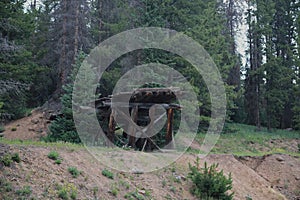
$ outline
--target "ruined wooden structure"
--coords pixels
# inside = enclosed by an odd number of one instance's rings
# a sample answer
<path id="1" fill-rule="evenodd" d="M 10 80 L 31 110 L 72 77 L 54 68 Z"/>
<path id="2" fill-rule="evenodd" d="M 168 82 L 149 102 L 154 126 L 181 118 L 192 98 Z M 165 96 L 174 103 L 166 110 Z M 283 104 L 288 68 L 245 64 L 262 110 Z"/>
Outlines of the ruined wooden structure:
<path id="1" fill-rule="evenodd" d="M 105 114 L 106 121 L 108 124 L 105 133 L 108 138 L 113 144 L 117 138 L 116 132 L 118 128 L 116 121 L 116 117 L 122 117 L 126 123 L 126 120 L 129 125 L 127 132 L 123 131 L 122 137 L 126 138 L 127 144 L 124 144 L 136 149 L 148 151 L 155 149 L 160 149 L 153 140 L 153 135 L 147 136 L 147 134 L 150 130 L 163 116 L 156 117 L 156 120 L 152 120 L 155 114 L 153 110 L 149 109 L 156 104 L 165 109 L 164 117 L 167 114 L 166 132 L 164 136 L 165 145 L 170 148 L 173 148 L 173 132 L 174 110 L 181 109 L 180 105 L 174 103 L 177 99 L 176 97 L 182 93 L 178 88 L 140 88 L 132 92 L 126 92 L 118 93 L 114 95 L 96 100 L 96 107 L 100 112 Z M 116 102 L 112 99 L 122 99 L 129 95 L 129 102 Z M 115 103 L 122 109 L 117 109 L 111 104 Z M 129 113 L 130 117 L 123 112 L 126 108 Z M 143 135 L 143 137 L 139 136 Z"/>

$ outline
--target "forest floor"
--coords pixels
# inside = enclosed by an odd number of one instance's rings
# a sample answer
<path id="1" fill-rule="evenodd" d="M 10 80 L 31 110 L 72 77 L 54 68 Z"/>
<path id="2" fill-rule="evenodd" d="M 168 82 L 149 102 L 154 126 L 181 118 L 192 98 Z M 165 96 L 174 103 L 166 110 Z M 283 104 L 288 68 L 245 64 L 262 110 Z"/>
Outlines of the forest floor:
<path id="1" fill-rule="evenodd" d="M 48 121 L 41 112 L 33 112 L 30 116 L 13 122 L 5 126 L 4 137 L 0 139 L 0 158 L 4 158 L 6 154 L 18 153 L 20 157 L 20 163 L 14 162 L 8 167 L 0 164 L 0 199 L 112 199 L 197 199 L 189 192 L 192 184 L 187 177 L 189 171 L 188 164 L 196 161 L 199 145 L 205 136 L 200 133 L 189 150 L 176 162 L 165 168 L 149 173 L 137 174 L 120 172 L 108 168 L 103 164 L 95 159 L 83 146 L 79 145 L 60 143 L 46 143 L 38 141 L 40 137 L 46 135 Z M 221 136 L 211 154 L 200 160 L 201 166 L 206 162 L 210 165 L 214 163 L 219 163 L 218 169 L 223 170 L 226 175 L 232 174 L 233 182 L 234 199 L 242 200 L 247 199 L 259 200 L 280 199 L 300 199 L 300 172 L 299 133 L 290 131 L 274 131 L 270 133 L 265 130 L 255 131 L 254 127 L 244 125 L 232 124 L 229 132 Z M 54 160 L 49 159 L 48 155 L 52 150 L 58 153 L 62 164 L 56 164 Z M 76 168 L 79 173 L 77 177 L 72 176 L 69 171 L 70 166 Z M 104 170 L 113 175 L 112 179 L 102 174 Z"/>

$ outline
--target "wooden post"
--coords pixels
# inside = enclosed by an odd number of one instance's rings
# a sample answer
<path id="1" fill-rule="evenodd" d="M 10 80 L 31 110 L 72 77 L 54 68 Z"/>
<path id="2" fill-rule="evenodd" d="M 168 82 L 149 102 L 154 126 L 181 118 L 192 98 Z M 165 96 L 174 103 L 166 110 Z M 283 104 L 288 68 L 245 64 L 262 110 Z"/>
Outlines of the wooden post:
<path id="1" fill-rule="evenodd" d="M 172 142 L 173 138 L 172 133 L 173 135 L 172 131 L 173 133 L 173 125 L 174 111 L 172 108 L 168 109 L 167 114 L 168 117 L 167 126 L 166 141 L 166 145 L 171 147 L 172 148 L 174 147 L 169 143 Z"/>
<path id="2" fill-rule="evenodd" d="M 107 145 L 111 147 L 114 145 L 115 133 L 115 128 L 116 124 L 114 118 L 114 111 L 112 111 L 109 118 L 109 124 L 108 135 L 107 136 L 109 140 Z"/>
<path id="3" fill-rule="evenodd" d="M 129 137 L 129 146 L 132 146 L 130 147 L 135 148 L 136 137 L 135 136 L 136 131 L 134 127 L 134 126 L 131 125 L 131 127 L 129 129 L 130 132 L 128 133 Z M 134 123 L 138 122 L 137 121 L 138 115 L 138 106 L 134 106 L 132 109 L 131 113 L 131 117 Z"/>

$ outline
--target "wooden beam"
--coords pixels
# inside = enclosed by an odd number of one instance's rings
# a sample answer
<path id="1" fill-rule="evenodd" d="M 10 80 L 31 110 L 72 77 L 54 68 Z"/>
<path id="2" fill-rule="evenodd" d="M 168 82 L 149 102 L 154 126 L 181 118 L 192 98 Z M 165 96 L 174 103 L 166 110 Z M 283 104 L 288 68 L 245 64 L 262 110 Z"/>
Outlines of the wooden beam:
<path id="1" fill-rule="evenodd" d="M 109 140 L 107 144 L 107 146 L 112 147 L 113 147 L 114 143 L 115 135 L 115 128 L 116 124 L 114 118 L 114 112 L 112 109 L 112 111 L 109 118 L 109 124 L 108 135 L 107 136 Z"/>
<path id="2" fill-rule="evenodd" d="M 135 144 L 136 140 L 135 134 L 137 130 L 136 130 L 134 125 L 131 125 L 129 129 L 130 131 L 130 133 L 128 133 L 129 137 L 129 146 L 132 146 L 130 147 L 135 148 Z M 138 106 L 136 106 L 132 108 L 131 113 L 131 118 L 134 123 L 137 123 L 138 115 Z"/>
<path id="3" fill-rule="evenodd" d="M 174 147 L 170 144 L 172 142 L 173 138 L 173 126 L 174 110 L 171 108 L 167 110 L 167 117 L 168 115 L 167 124 L 166 140 L 166 145 L 172 147 L 170 148 Z"/>

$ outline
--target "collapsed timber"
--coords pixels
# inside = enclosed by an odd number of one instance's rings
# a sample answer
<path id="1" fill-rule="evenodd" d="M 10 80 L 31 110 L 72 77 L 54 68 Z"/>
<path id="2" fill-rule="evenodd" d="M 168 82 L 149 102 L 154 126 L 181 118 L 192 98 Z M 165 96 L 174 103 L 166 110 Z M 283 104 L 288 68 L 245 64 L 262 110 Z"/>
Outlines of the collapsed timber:
<path id="1" fill-rule="evenodd" d="M 98 117 L 107 140 L 106 146 L 112 146 L 116 144 L 120 146 L 127 146 L 142 151 L 146 151 L 161 150 L 160 146 L 164 146 L 165 149 L 170 149 L 174 148 L 174 112 L 181 109 L 180 105 L 175 103 L 178 95 L 183 95 L 179 88 L 140 88 L 132 92 L 122 92 L 95 100 L 95 106 L 98 112 Z M 160 120 L 165 116 L 167 116 L 167 121 L 164 125 L 164 129 L 160 130 L 160 134 L 156 133 L 155 126 L 162 121 Z"/>

